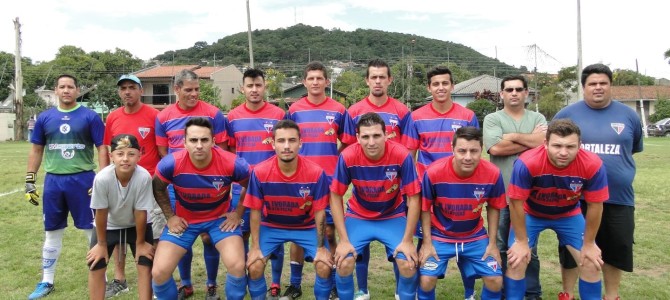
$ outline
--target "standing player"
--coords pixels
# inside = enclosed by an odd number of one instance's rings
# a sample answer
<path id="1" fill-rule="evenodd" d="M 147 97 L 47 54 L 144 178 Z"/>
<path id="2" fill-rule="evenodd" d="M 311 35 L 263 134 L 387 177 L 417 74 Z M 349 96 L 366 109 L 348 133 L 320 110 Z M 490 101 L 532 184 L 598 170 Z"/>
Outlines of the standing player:
<path id="1" fill-rule="evenodd" d="M 151 269 L 154 250 L 152 245 L 153 237 L 150 221 L 148 224 L 147 211 L 153 210 L 155 202 L 151 191 L 148 187 L 151 183 L 151 176 L 147 170 L 137 165 L 141 157 L 140 151 L 141 147 L 137 139 L 131 134 L 121 134 L 115 136 L 110 143 L 111 149 L 110 158 L 114 164 L 106 167 L 96 175 L 92 189 L 91 208 L 95 210 L 95 230 L 91 242 L 91 247 L 86 257 L 90 269 L 88 279 L 89 299 L 106 299 L 105 284 L 105 274 L 110 252 L 118 245 L 122 245 L 123 249 L 128 242 L 137 263 L 139 299 L 148 300 L 152 298 L 151 281 Z"/>
<path id="2" fill-rule="evenodd" d="M 207 118 L 213 126 L 214 141 L 217 146 L 225 150 L 227 149 L 228 137 L 226 130 L 226 120 L 222 113 L 214 106 L 199 99 L 199 78 L 194 72 L 187 70 L 182 70 L 175 76 L 174 85 L 174 90 L 177 97 L 177 103 L 168 106 L 157 115 L 156 122 L 156 141 L 160 155 L 164 157 L 169 153 L 173 153 L 184 148 L 184 139 L 185 125 L 191 118 L 198 117 Z M 219 263 L 219 254 L 205 231 L 201 236 L 203 244 L 205 265 L 207 274 L 207 292 L 212 298 L 216 298 L 217 290 L 217 285 L 216 281 Z M 179 298 L 183 299 L 193 295 L 193 288 L 191 280 L 191 266 L 193 254 L 192 249 L 188 249 L 179 265 L 179 270 L 181 281 L 180 294 Z M 176 199 L 171 185 L 168 189 L 173 207 Z"/>
<path id="3" fill-rule="evenodd" d="M 117 82 L 118 94 L 123 105 L 109 114 L 106 121 L 104 140 L 104 145 L 111 145 L 112 137 L 121 134 L 130 134 L 135 137 L 139 144 L 140 155 L 137 164 L 145 169 L 153 176 L 155 168 L 160 158 L 156 144 L 155 133 L 155 120 L 159 110 L 140 102 L 143 91 L 141 81 L 134 75 L 129 74 L 121 76 Z M 106 299 L 129 291 L 125 274 L 125 245 L 121 244 L 114 249 L 116 260 L 114 278 L 106 287 Z M 150 211 L 147 221 L 155 226 L 152 230 L 155 240 L 159 237 L 165 222 L 159 207 L 156 205 L 154 209 Z M 119 251 L 119 246 L 123 247 L 123 251 Z"/>
<path id="4" fill-rule="evenodd" d="M 264 73 L 257 69 L 249 69 L 244 72 L 243 77 L 242 91 L 245 96 L 245 103 L 230 111 L 228 115 L 228 124 L 227 128 L 229 137 L 228 143 L 230 151 L 248 162 L 252 168 L 257 164 L 273 156 L 274 152 L 272 146 L 272 131 L 275 124 L 280 120 L 284 119 L 286 114 L 284 110 L 265 101 L 265 82 Z M 279 247 L 277 253 L 271 256 L 272 266 L 272 283 L 269 293 L 270 297 L 280 297 L 280 283 L 284 254 L 283 247 Z M 243 221 L 241 227 L 245 249 L 249 249 L 248 239 L 250 234 L 249 211 L 247 208 L 244 213 Z M 237 208 L 242 187 L 237 184 L 233 184 L 231 206 Z"/>
<path id="5" fill-rule="evenodd" d="M 427 88 L 433 98 L 432 102 L 412 112 L 410 120 L 406 123 L 407 128 L 403 130 L 404 135 L 402 141 L 411 151 L 418 151 L 416 162 L 418 177 L 422 178 L 427 166 L 438 159 L 452 155 L 452 140 L 454 133 L 458 128 L 468 126 L 479 128 L 478 120 L 474 112 L 454 102 L 451 97 L 454 81 L 451 71 L 445 67 L 436 67 L 427 73 L 428 84 Z M 474 292 L 475 278 L 465 277 L 466 272 L 460 267 L 465 293 L 465 299 L 474 299 Z M 418 231 L 419 238 L 421 238 L 421 227 Z"/>
<path id="6" fill-rule="evenodd" d="M 278 248 L 283 248 L 283 244 L 290 241 L 304 249 L 306 260 L 313 260 L 317 272 L 314 287 L 314 295 L 316 299 L 328 299 L 332 287 L 331 276 L 332 259 L 324 241 L 325 221 L 325 209 L 328 205 L 329 195 L 328 185 L 329 181 L 322 168 L 317 164 L 297 155 L 301 145 L 299 127 L 294 121 L 283 120 L 275 125 L 273 146 L 276 156 L 257 165 L 252 172 L 249 183 L 249 189 L 243 204 L 251 210 L 251 230 L 253 243 L 248 255 L 247 266 L 249 270 L 249 291 L 252 299 L 263 298 L 267 287 L 264 276 L 264 269 L 270 254 Z"/>
<path id="7" fill-rule="evenodd" d="M 520 154 L 530 149 L 540 146 L 544 141 L 547 127 L 545 117 L 540 113 L 525 109 L 525 101 L 528 95 L 528 86 L 525 76 L 508 76 L 502 79 L 500 96 L 505 104 L 503 109 L 485 116 L 483 124 L 484 143 L 490 156 L 490 161 L 496 165 L 502 173 L 505 186 L 508 188 L 514 162 Z M 530 263 L 526 271 L 526 278 L 527 288 L 525 296 L 527 300 L 539 299 L 542 293 L 539 278 L 540 265 L 537 256 L 537 247 L 533 247 Z M 500 219 L 498 228 L 497 241 L 502 261 L 503 272 L 504 274 L 507 258 L 507 248 L 510 224 L 509 215 L 509 208 L 505 207 L 500 210 Z"/>
<path id="8" fill-rule="evenodd" d="M 43 219 L 45 228 L 45 239 L 42 256 L 43 278 L 28 298 L 35 299 L 45 297 L 54 290 L 54 280 L 57 261 L 61 252 L 64 229 L 67 225 L 68 211 L 72 216 L 76 227 L 83 230 L 89 242 L 92 234 L 93 213 L 90 207 L 90 196 L 89 191 L 92 186 L 95 174 L 94 147 L 98 150 L 98 165 L 101 169 L 110 163 L 107 148 L 103 143 L 104 125 L 99 116 L 93 111 L 76 102 L 80 92 L 76 77 L 64 73 L 56 78 L 55 93 L 58 99 L 58 105 L 40 114 L 37 119 L 31 139 L 32 147 L 29 153 L 25 183 L 25 197 L 32 205 L 38 205 L 39 195 L 35 185 L 37 173 L 44 155 L 46 176 L 44 183 Z"/>
<path id="9" fill-rule="evenodd" d="M 333 218 L 339 237 L 339 242 L 334 257 L 337 268 L 336 284 L 340 300 L 352 300 L 354 295 L 353 271 L 356 257 L 372 240 L 377 240 L 386 246 L 388 257 L 394 257 L 398 266 L 400 275 L 397 283 L 399 299 L 415 299 L 417 285 L 416 268 L 418 261 L 416 250 L 412 240 L 420 212 L 420 184 L 416 174 L 416 169 L 410 153 L 402 144 L 387 141 L 384 121 L 375 113 L 365 113 L 360 119 L 357 125 L 357 134 L 358 144 L 354 144 L 343 151 L 339 159 L 331 187 L 331 207 Z M 346 222 L 344 217 L 343 196 L 347 191 L 350 183 L 353 183 L 352 197 L 347 203 Z M 402 236 L 397 233 L 404 232 Z M 403 195 L 407 198 L 405 202 Z"/>
<path id="10" fill-rule="evenodd" d="M 609 198 L 605 167 L 597 155 L 580 148 L 580 129 L 569 120 L 559 119 L 549 123 L 544 146 L 525 151 L 515 162 L 509 189 L 510 213 L 512 228 L 509 239 L 508 264 L 504 281 L 505 289 L 505 298 L 512 300 L 523 299 L 526 289 L 525 270 L 530 259 L 530 247 L 536 244 L 540 233 L 547 228 L 556 232 L 560 245 L 566 246 L 575 260 L 579 262 L 580 279 L 579 284 L 580 298 L 586 300 L 601 299 L 601 283 L 599 273 L 602 264 L 601 251 L 594 241 L 600 222 L 603 202 Z M 580 212 L 580 197 L 585 199 L 588 209 L 585 218 Z"/>
<path id="11" fill-rule="evenodd" d="M 362 115 L 369 112 L 376 112 L 384 121 L 386 125 L 385 129 L 387 138 L 392 141 L 401 142 L 402 135 L 402 131 L 410 117 L 410 113 L 407 107 L 398 100 L 393 98 L 388 95 L 388 87 L 392 83 L 393 79 L 389 65 L 384 60 L 374 59 L 369 62 L 366 71 L 366 83 L 370 90 L 369 95 L 355 104 L 349 107 L 348 112 L 354 124 L 356 124 Z M 367 283 L 368 271 L 368 267 L 370 256 L 370 247 L 365 247 L 360 257 L 356 262 L 356 276 L 359 290 L 355 293 L 355 300 L 366 300 L 370 299 Z M 394 263 L 394 272 L 397 281 L 398 278 L 398 269 Z"/>
<path id="12" fill-rule="evenodd" d="M 240 231 L 238 227 L 241 215 L 225 213 L 229 210 L 230 184 L 234 181 L 246 187 L 250 170 L 247 162 L 233 154 L 216 147 L 212 124 L 205 118 L 190 118 L 184 129 L 186 151 L 179 151 L 168 155 L 159 162 L 153 181 L 154 197 L 168 220 L 156 250 L 152 274 L 153 280 L 152 285 L 157 299 L 176 299 L 179 293 L 172 274 L 178 262 L 188 251 L 197 237 L 204 232 L 208 233 L 212 242 L 221 254 L 221 258 L 228 272 L 225 289 L 226 299 L 243 299 L 246 292 L 246 279 L 244 259 L 244 249 Z M 167 189 L 168 184 L 173 184 L 176 200 L 175 210 L 171 207 Z"/>
<path id="13" fill-rule="evenodd" d="M 642 126 L 636 111 L 617 101 L 613 101 L 611 93 L 612 73 L 608 66 L 595 64 L 586 67 L 582 72 L 581 83 L 584 89 L 584 101 L 578 102 L 559 111 L 555 118 L 569 118 L 579 126 L 582 131 L 581 147 L 597 154 L 602 160 L 607 170 L 607 179 L 609 183 L 610 198 L 603 205 L 602 221 L 596 236 L 596 243 L 601 247 L 604 264 L 602 269 L 605 288 L 605 299 L 613 300 L 618 298 L 618 292 L 623 271 L 632 272 L 633 268 L 634 209 L 634 192 L 632 184 L 636 171 L 633 154 L 643 151 Z"/>
<path id="14" fill-rule="evenodd" d="M 453 155 L 439 160 L 431 164 L 426 171 L 422 183 L 422 228 L 426 228 L 423 233 L 423 244 L 420 250 L 420 286 L 417 299 L 435 299 L 435 288 L 438 276 L 445 274 L 449 258 L 455 257 L 465 269 L 472 269 L 476 275 L 482 277 L 484 284 L 481 299 L 501 299 L 502 273 L 500 267 L 500 254 L 496 242 L 497 229 L 500 209 L 506 207 L 505 188 L 500 170 L 494 164 L 481 159 L 483 142 L 481 130 L 473 127 L 460 127 L 455 133 L 452 143 Z M 489 235 L 483 225 L 482 211 L 486 204 Z"/>
<path id="15" fill-rule="evenodd" d="M 339 152 L 354 141 L 353 125 L 344 105 L 326 96 L 325 89 L 329 84 L 326 67 L 320 62 L 311 62 L 305 67 L 303 83 L 307 90 L 307 96 L 302 98 L 289 107 L 288 118 L 299 124 L 303 145 L 300 150 L 300 154 L 318 164 L 323 168 L 329 178 L 332 178 L 338 158 Z M 301 276 L 302 272 L 304 252 L 293 244 L 291 248 L 291 284 L 284 295 L 296 298 L 302 294 L 300 287 L 301 277 L 293 277 L 297 275 Z M 327 207 L 326 212 L 326 235 L 331 251 L 335 251 L 336 243 L 332 219 Z M 333 287 L 333 298 L 336 292 Z"/>

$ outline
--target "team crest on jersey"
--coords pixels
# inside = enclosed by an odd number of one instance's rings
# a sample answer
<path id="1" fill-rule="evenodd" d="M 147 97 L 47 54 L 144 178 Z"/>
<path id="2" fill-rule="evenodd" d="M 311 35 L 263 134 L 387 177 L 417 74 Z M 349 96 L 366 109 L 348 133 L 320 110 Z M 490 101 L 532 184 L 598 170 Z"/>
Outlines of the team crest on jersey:
<path id="1" fill-rule="evenodd" d="M 571 190 L 576 193 L 580 192 L 583 186 L 583 184 L 582 182 L 573 180 L 572 182 L 571 180 L 570 186 L 569 184 Z"/>
<path id="2" fill-rule="evenodd" d="M 303 187 L 300 187 L 299 189 L 299 193 L 302 198 L 305 199 L 310 196 L 311 192 L 310 188 L 307 186 Z"/>
<path id="3" fill-rule="evenodd" d="M 398 124 L 399 123 L 397 119 L 395 118 L 390 118 L 389 121 L 390 124 L 393 129 L 395 129 L 395 128 Z"/>
<path id="4" fill-rule="evenodd" d="M 272 122 L 268 121 L 266 121 L 263 125 L 267 133 L 271 133 L 273 129 L 274 124 Z"/>
<path id="5" fill-rule="evenodd" d="M 66 149 L 61 149 L 61 155 L 64 159 L 68 160 L 73 158 L 75 155 L 75 151 L 76 150 L 72 149 L 69 151 Z"/>
<path id="6" fill-rule="evenodd" d="M 619 136 L 622 133 L 625 128 L 625 124 L 621 123 L 610 123 L 611 127 Z"/>
<path id="7" fill-rule="evenodd" d="M 151 129 L 147 127 L 139 127 L 138 129 L 139 133 L 142 138 L 142 139 L 146 138 L 146 137 L 149 133 Z"/>
<path id="8" fill-rule="evenodd" d="M 335 115 L 331 113 L 327 113 L 325 117 L 326 121 L 332 126 L 332 125 L 335 120 Z"/>
<path id="9" fill-rule="evenodd" d="M 497 262 L 493 259 L 489 261 L 487 261 L 487 266 L 491 268 L 493 271 L 497 271 L 497 270 L 499 266 Z"/>
<path id="10" fill-rule="evenodd" d="M 454 132 L 463 126 L 459 124 L 452 124 L 452 126 L 451 127 Z"/>
<path id="11" fill-rule="evenodd" d="M 485 192 L 484 188 L 482 187 L 475 187 L 475 189 L 473 193 L 475 197 L 478 201 L 482 198 Z"/>
<path id="12" fill-rule="evenodd" d="M 215 179 L 212 183 L 214 187 L 217 191 L 220 191 L 223 186 L 224 186 L 224 182 L 220 179 Z"/>
<path id="13" fill-rule="evenodd" d="M 394 168 L 389 168 L 385 170 L 385 174 L 386 178 L 392 181 L 396 179 L 398 173 L 396 169 Z"/>
<path id="14" fill-rule="evenodd" d="M 59 129 L 62 134 L 66 134 L 69 133 L 71 128 L 69 124 L 61 124 L 59 128 Z"/>

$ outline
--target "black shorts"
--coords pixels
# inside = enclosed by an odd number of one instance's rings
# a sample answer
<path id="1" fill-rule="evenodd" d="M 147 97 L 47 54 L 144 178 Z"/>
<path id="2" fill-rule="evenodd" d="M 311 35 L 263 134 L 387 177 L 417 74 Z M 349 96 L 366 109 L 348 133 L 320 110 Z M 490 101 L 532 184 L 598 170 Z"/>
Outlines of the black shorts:
<path id="1" fill-rule="evenodd" d="M 633 255 L 634 233 L 635 224 L 634 219 L 634 214 L 635 208 L 632 206 L 628 206 L 604 203 L 603 206 L 603 213 L 600 227 L 596 236 L 596 243 L 602 251 L 602 257 L 604 262 L 621 270 L 628 272 L 633 272 Z M 576 263 L 565 247 L 559 247 L 559 259 L 563 268 L 573 268 L 577 267 Z M 586 207 L 585 204 L 582 208 L 584 214 L 586 214 Z"/>
<path id="2" fill-rule="evenodd" d="M 125 244 L 129 244 L 134 258 L 136 251 L 136 247 L 135 243 L 137 238 L 136 227 L 131 227 L 131 228 L 108 230 L 106 231 L 107 249 L 108 255 L 112 254 L 113 250 L 116 245 L 121 245 L 120 250 L 122 251 L 126 251 Z M 152 224 L 147 224 L 145 231 L 145 241 L 148 243 L 152 243 L 153 239 Z M 152 260 L 144 256 L 140 256 L 137 264 L 152 267 Z M 91 270 L 99 270 L 107 267 L 107 263 L 103 260 L 100 260 Z M 90 247 L 91 248 L 97 244 L 97 234 L 94 227 Z"/>

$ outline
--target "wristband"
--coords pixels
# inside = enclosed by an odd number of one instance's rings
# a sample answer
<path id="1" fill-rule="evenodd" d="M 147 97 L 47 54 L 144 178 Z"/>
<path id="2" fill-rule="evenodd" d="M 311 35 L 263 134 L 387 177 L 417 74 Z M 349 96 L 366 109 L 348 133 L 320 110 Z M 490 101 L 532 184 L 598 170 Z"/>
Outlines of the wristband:
<path id="1" fill-rule="evenodd" d="M 36 173 L 34 172 L 28 172 L 26 173 L 25 182 L 28 183 L 33 183 L 33 185 L 36 181 Z"/>

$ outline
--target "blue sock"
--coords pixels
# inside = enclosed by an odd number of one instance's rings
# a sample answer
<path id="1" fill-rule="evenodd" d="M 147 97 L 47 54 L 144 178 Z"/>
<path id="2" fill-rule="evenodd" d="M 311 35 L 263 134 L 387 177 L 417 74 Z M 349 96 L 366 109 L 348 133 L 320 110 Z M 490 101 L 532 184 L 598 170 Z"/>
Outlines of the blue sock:
<path id="1" fill-rule="evenodd" d="M 271 255 L 271 271 L 272 283 L 275 284 L 280 285 L 283 266 L 284 260 L 284 245 L 279 246 Z"/>
<path id="2" fill-rule="evenodd" d="M 152 279 L 152 285 L 153 291 L 157 298 L 158 299 L 176 299 L 178 295 L 177 285 L 172 276 L 165 283 L 161 284 L 156 284 Z"/>
<path id="3" fill-rule="evenodd" d="M 417 295 L 419 300 L 435 300 L 436 298 L 436 293 L 434 288 L 429 291 L 425 291 L 420 287 L 418 287 L 417 291 L 418 289 Z"/>
<path id="4" fill-rule="evenodd" d="M 297 262 L 291 261 L 290 264 L 290 272 L 291 270 L 290 279 L 290 284 L 294 286 L 299 287 L 301 286 L 302 274 L 303 269 L 304 265 Z"/>
<path id="5" fill-rule="evenodd" d="M 463 282 L 464 290 L 464 295 L 466 299 L 472 295 L 474 294 L 475 283 L 476 279 L 475 277 L 468 277 L 466 276 L 461 272 L 460 271 Z"/>
<path id="6" fill-rule="evenodd" d="M 181 286 L 192 286 L 191 279 L 191 267 L 193 256 L 192 248 L 188 248 L 187 251 L 178 263 L 178 267 L 181 280 Z"/>
<path id="7" fill-rule="evenodd" d="M 344 300 L 353 299 L 354 293 L 354 285 L 353 274 L 343 277 L 336 273 L 336 285 L 339 298 Z"/>
<path id="8" fill-rule="evenodd" d="M 357 282 L 359 290 L 368 293 L 368 272 L 370 256 L 370 248 L 369 244 L 364 247 L 360 255 L 361 256 L 360 261 L 356 261 L 355 267 L 356 277 Z"/>
<path id="9" fill-rule="evenodd" d="M 399 280 L 397 284 L 398 294 L 401 300 L 413 300 L 416 298 L 417 288 L 418 281 L 417 280 L 418 274 L 415 273 L 412 277 L 405 277 L 401 275 L 399 276 Z"/>
<path id="10" fill-rule="evenodd" d="M 525 278 L 519 280 L 515 280 L 505 276 L 503 280 L 505 289 L 505 298 L 509 300 L 520 300 L 525 298 L 526 283 Z"/>
<path id="11" fill-rule="evenodd" d="M 396 262 L 395 261 L 392 263 L 393 267 L 394 275 L 396 284 L 395 289 L 395 294 L 399 294 L 399 290 L 398 285 L 399 285 L 400 275 L 398 267 Z M 417 279 L 418 281 L 418 278 Z M 418 284 L 417 285 L 418 287 Z"/>
<path id="12" fill-rule="evenodd" d="M 247 276 L 240 277 L 236 277 L 227 273 L 226 283 L 225 288 L 226 298 L 232 300 L 242 300 L 246 294 L 247 280 Z"/>
<path id="13" fill-rule="evenodd" d="M 314 288 L 314 293 L 315 297 L 317 300 L 324 299 L 329 299 L 330 292 L 332 285 L 332 281 L 330 277 L 325 278 L 321 278 L 321 277 L 317 275 L 315 279 Z"/>
<path id="14" fill-rule="evenodd" d="M 482 289 L 481 300 L 497 300 L 501 299 L 502 295 L 502 291 L 500 291 L 494 292 L 486 288 L 484 285 Z"/>
<path id="15" fill-rule="evenodd" d="M 336 279 L 336 269 L 332 269 L 331 274 L 331 281 L 333 284 L 332 288 L 333 287 L 335 287 Z"/>
<path id="16" fill-rule="evenodd" d="M 265 295 L 265 294 L 267 290 L 267 284 L 264 276 L 262 276 L 255 280 L 250 278 L 248 278 L 248 283 L 249 293 L 252 299 L 256 297 Z"/>
<path id="17" fill-rule="evenodd" d="M 580 298 L 584 300 L 598 299 L 602 299 L 601 291 L 602 287 L 601 281 L 593 282 L 587 282 L 580 278 L 579 281 L 579 290 Z"/>
<path id="18" fill-rule="evenodd" d="M 203 243 L 204 251 L 204 257 L 207 276 L 207 285 L 212 286 L 217 284 L 217 276 L 220 258 L 219 252 L 212 243 Z"/>

